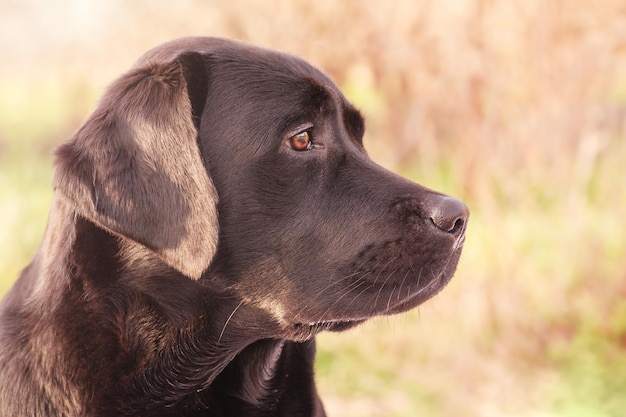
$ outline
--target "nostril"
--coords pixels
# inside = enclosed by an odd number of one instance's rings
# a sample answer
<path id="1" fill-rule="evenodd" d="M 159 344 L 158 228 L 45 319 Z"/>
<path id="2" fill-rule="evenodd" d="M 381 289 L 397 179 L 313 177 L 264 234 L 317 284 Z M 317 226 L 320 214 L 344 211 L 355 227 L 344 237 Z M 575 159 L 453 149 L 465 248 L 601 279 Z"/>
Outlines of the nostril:
<path id="1" fill-rule="evenodd" d="M 456 235 L 457 234 L 461 232 L 465 227 L 465 219 L 461 218 L 457 218 L 454 223 L 452 227 L 448 232 Z"/>
<path id="2" fill-rule="evenodd" d="M 447 233 L 457 236 L 461 235 L 464 232 L 466 223 L 466 218 L 462 217 L 458 217 L 451 220 L 438 217 L 431 217 L 432 223 L 440 230 Z"/>
<path id="3" fill-rule="evenodd" d="M 465 221 L 461 218 L 457 218 L 452 221 L 444 221 L 438 217 L 431 217 L 432 223 L 439 229 L 444 232 L 450 233 L 456 235 L 464 229 Z"/>
<path id="4" fill-rule="evenodd" d="M 469 211 L 466 205 L 461 201 L 455 198 L 450 197 L 446 197 L 431 209 L 430 218 L 433 224 L 442 231 L 453 235 L 458 236 L 464 232 L 469 215 Z"/>

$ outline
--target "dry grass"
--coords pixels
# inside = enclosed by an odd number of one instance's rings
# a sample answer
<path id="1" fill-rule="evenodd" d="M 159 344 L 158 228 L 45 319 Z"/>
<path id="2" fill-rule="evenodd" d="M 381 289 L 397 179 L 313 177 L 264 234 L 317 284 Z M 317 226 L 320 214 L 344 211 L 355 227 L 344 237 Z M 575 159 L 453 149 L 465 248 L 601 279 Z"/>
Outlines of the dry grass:
<path id="1" fill-rule="evenodd" d="M 51 145 L 65 139 L 87 114 L 100 90 L 146 49 L 169 38 L 193 34 L 231 36 L 299 54 L 328 71 L 368 117 L 367 146 L 373 159 L 422 183 L 466 199 L 472 210 L 469 234 L 459 272 L 447 290 L 419 310 L 401 317 L 381 319 L 348 333 L 320 337 L 318 376 L 332 416 L 412 416 L 416 414 L 443 416 L 621 416 L 626 402 L 619 393 L 626 392 L 626 159 L 626 3 L 620 0 L 599 0 L 592 4 L 581 0 L 528 1 L 446 0 L 437 2 L 393 1 L 289 1 L 255 2 L 235 0 L 219 5 L 190 0 L 175 3 L 74 2 L 66 8 L 32 0 L 3 6 L 0 52 L 11 64 L 0 67 L 0 219 L 0 290 L 6 289 L 37 246 L 50 196 L 48 151 Z"/>

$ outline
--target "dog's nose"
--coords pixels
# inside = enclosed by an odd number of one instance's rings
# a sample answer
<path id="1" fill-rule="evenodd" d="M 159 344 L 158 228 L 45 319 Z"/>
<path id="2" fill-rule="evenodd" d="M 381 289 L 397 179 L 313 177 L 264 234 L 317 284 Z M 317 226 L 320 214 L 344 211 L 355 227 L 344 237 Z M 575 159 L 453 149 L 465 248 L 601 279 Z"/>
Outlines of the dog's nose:
<path id="1" fill-rule="evenodd" d="M 444 232 L 449 233 L 457 237 L 461 235 L 465 230 L 469 215 L 469 208 L 460 200 L 452 197 L 446 196 L 441 198 L 437 203 L 432 205 L 430 211 L 429 215 L 432 222 L 438 229 Z"/>

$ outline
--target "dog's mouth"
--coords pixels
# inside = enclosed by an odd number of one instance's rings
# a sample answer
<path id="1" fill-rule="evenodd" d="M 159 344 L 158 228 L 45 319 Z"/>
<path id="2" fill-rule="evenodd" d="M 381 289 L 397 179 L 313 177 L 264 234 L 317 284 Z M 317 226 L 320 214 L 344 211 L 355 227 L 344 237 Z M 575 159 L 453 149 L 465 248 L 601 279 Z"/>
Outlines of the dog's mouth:
<path id="1" fill-rule="evenodd" d="M 291 327 L 291 332 L 290 339 L 298 341 L 308 340 L 323 331 L 329 331 L 338 332 L 347 330 L 360 324 L 367 320 L 369 318 L 360 318 L 356 319 L 327 320 L 316 322 L 300 322 L 294 323 Z"/>
<path id="2" fill-rule="evenodd" d="M 355 326 L 367 320 L 367 318 L 362 318 L 358 319 L 338 320 L 329 320 L 317 322 L 299 323 L 294 323 L 294 328 L 304 328 L 324 330 L 337 331 L 341 331 Z"/>
<path id="3" fill-rule="evenodd" d="M 303 321 L 297 321 L 289 326 L 294 338 L 299 340 L 308 339 L 323 331 L 330 331 L 337 332 L 349 329 L 358 325 L 375 316 L 387 316 L 402 313 L 417 307 L 433 297 L 446 287 L 453 275 L 462 242 L 455 249 L 452 256 L 436 276 L 424 284 L 413 289 L 407 285 L 392 285 L 380 287 L 371 287 L 369 291 L 359 291 L 352 301 L 347 303 L 358 307 L 346 316 L 342 314 L 336 318 L 324 318 L 319 320 Z"/>
<path id="4" fill-rule="evenodd" d="M 292 333 L 289 338 L 298 341 L 308 340 L 323 331 L 339 332 L 347 330 L 362 324 L 370 318 L 381 315 L 393 315 L 407 311 L 421 304 L 433 296 L 440 290 L 432 286 L 432 290 L 422 293 L 416 294 L 396 304 L 390 305 L 385 311 L 381 312 L 372 311 L 371 316 L 358 318 L 342 319 L 325 320 L 314 322 L 296 322 L 290 326 L 290 333 Z"/>
<path id="5" fill-rule="evenodd" d="M 442 276 L 438 279 L 433 281 L 426 287 L 404 299 L 388 304 L 385 309 L 368 311 L 366 316 L 355 318 L 347 318 L 301 322 L 296 322 L 290 325 L 288 332 L 288 338 L 297 341 L 302 341 L 310 339 L 322 331 L 341 332 L 355 327 L 373 317 L 380 316 L 392 315 L 405 312 L 414 308 L 431 298 L 444 288 L 450 277 Z"/>
<path id="6" fill-rule="evenodd" d="M 454 273 L 464 241 L 464 236 L 460 236 L 449 250 L 448 255 L 438 255 L 437 262 L 428 269 L 410 268 L 410 263 L 399 257 L 394 253 L 373 265 L 372 269 L 363 269 L 340 271 L 339 276 L 348 277 L 334 281 L 323 290 L 311 297 L 317 300 L 324 300 L 324 303 L 315 304 L 305 299 L 300 301 L 299 305 L 313 304 L 316 308 L 311 310 L 303 309 L 294 314 L 291 306 L 282 306 L 273 313 L 278 318 L 285 338 L 297 341 L 309 340 L 322 331 L 338 332 L 350 329 L 376 316 L 387 316 L 402 313 L 415 308 L 432 298 L 447 286 Z M 377 269 L 379 264 L 384 264 L 384 269 Z M 343 287 L 332 284 L 334 282 L 342 283 Z"/>

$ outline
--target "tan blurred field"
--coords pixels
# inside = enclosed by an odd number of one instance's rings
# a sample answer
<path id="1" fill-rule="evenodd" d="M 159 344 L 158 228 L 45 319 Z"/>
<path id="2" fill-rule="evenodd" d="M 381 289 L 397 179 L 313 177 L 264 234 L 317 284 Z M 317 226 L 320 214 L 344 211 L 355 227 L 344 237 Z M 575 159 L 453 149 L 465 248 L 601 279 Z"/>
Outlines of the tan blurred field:
<path id="1" fill-rule="evenodd" d="M 622 0 L 491 1 L 487 0 L 397 1 L 265 1 L 237 0 L 206 2 L 195 0 L 138 2 L 70 0 L 0 1 L 0 295 L 7 290 L 34 253 L 42 235 L 51 198 L 51 149 L 68 138 L 92 109 L 103 88 L 149 47 L 178 36 L 209 35 L 233 37 L 295 53 L 326 70 L 367 117 L 366 147 L 374 160 L 427 186 L 465 199 L 472 211 L 465 250 L 455 279 L 444 292 L 417 310 L 403 316 L 378 319 L 350 332 L 319 337 L 317 376 L 330 416 L 622 417 L 626 413 L 626 2 Z"/>

